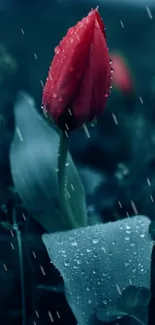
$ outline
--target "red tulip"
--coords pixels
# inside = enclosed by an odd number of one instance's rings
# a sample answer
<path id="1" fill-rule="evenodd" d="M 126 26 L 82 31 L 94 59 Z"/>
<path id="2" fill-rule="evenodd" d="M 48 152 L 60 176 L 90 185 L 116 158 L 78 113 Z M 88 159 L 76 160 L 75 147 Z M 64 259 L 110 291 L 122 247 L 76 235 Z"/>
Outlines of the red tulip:
<path id="1" fill-rule="evenodd" d="M 111 81 L 111 71 L 110 60 L 106 40 L 104 25 L 102 20 L 96 8 L 73 27 L 69 29 L 66 35 L 55 49 L 55 55 L 51 64 L 48 77 L 44 88 L 42 101 L 43 109 L 47 116 L 53 120 L 62 130 L 71 131 L 79 127 L 84 123 L 88 123 L 97 117 L 104 109 L 110 89 Z"/>
<path id="2" fill-rule="evenodd" d="M 124 59 L 120 54 L 116 53 L 111 55 L 112 62 L 112 66 L 114 70 L 113 75 L 113 85 L 122 92 L 124 93 L 128 93 L 132 91 L 133 89 L 133 83 L 130 71 Z"/>

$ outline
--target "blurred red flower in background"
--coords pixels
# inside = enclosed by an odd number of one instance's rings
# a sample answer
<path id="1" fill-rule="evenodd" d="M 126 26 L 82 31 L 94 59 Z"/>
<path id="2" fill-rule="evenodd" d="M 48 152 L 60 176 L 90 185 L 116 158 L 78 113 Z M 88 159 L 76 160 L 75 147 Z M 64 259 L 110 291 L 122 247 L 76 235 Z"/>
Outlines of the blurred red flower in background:
<path id="1" fill-rule="evenodd" d="M 45 112 L 49 119 L 51 118 L 61 130 L 71 131 L 96 118 L 104 110 L 108 95 L 109 95 L 111 82 L 111 70 L 110 59 L 106 42 L 105 27 L 97 9 L 89 11 L 91 12 L 73 27 L 69 29 L 66 35 L 55 49 L 55 55 L 51 64 L 47 80 L 43 92 L 42 103 L 44 112 Z"/>
<path id="2" fill-rule="evenodd" d="M 133 82 L 130 70 L 124 58 L 118 53 L 115 53 L 111 54 L 113 73 L 113 80 L 112 84 L 119 90 L 123 93 L 128 93 L 133 91 Z"/>

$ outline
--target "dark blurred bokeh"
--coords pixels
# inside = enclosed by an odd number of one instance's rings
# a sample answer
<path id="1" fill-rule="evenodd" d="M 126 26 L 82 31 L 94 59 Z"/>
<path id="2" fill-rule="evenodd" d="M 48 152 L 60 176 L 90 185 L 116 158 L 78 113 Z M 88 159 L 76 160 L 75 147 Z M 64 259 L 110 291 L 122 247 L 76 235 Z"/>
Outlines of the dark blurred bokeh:
<path id="1" fill-rule="evenodd" d="M 9 162 L 9 150 L 14 132 L 14 124 L 13 107 L 16 96 L 19 90 L 25 90 L 33 97 L 40 112 L 42 90 L 53 55 L 54 49 L 69 27 L 85 16 L 92 7 L 100 6 L 99 10 L 106 26 L 107 40 L 110 52 L 119 54 L 126 64 L 126 68 L 130 71 L 131 87 L 126 92 L 121 84 L 114 86 L 105 111 L 96 124 L 88 127 L 88 133 L 83 128 L 72 135 L 70 143 L 70 149 L 85 186 L 87 197 L 88 212 L 91 220 L 92 215 L 96 214 L 103 222 L 112 221 L 134 214 L 146 215 L 154 221 L 155 209 L 155 83 L 155 44 L 154 40 L 155 22 L 155 9 L 143 5 L 135 7 L 129 5 L 107 2 L 86 3 L 81 1 L 19 0 L 0 0 L 0 7 L 0 148 L 0 202 L 1 208 L 0 217 L 2 222 L 11 219 L 12 199 L 9 192 L 12 185 Z M 54 324 L 77 324 L 65 300 L 63 294 L 51 292 L 47 287 L 52 284 L 56 286 L 61 280 L 57 272 L 50 263 L 40 238 L 40 234 L 43 230 L 32 219 L 28 219 L 27 227 L 24 231 L 24 263 L 26 275 L 26 287 L 28 324 L 49 324 L 54 321 Z M 2 225 L 0 232 L 1 249 L 0 254 L 0 325 L 21 324 L 21 305 L 20 286 L 17 247 L 16 240 L 8 230 L 4 230 Z"/>

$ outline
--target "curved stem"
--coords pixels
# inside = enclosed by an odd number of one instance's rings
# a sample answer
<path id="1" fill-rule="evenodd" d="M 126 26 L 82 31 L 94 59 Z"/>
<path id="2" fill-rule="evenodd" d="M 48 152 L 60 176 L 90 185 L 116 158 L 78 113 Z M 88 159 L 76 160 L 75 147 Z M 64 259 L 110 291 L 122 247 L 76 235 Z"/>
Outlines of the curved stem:
<path id="1" fill-rule="evenodd" d="M 57 174 L 58 195 L 59 196 L 61 213 L 64 217 L 64 220 L 67 225 L 68 228 L 71 229 L 77 228 L 76 220 L 75 219 L 73 215 L 68 201 L 69 199 L 67 191 L 66 176 L 66 166 L 68 150 L 68 144 L 69 140 L 65 133 L 61 130 L 60 136 L 60 140 L 58 154 Z"/>
<path id="2" fill-rule="evenodd" d="M 21 292 L 22 310 L 22 325 L 26 325 L 26 311 L 25 294 L 25 289 L 24 274 L 23 259 L 23 255 L 22 242 L 21 233 L 18 227 L 18 224 L 16 218 L 16 211 L 17 210 L 13 209 L 13 223 L 14 229 L 16 233 L 18 246 L 19 258 L 20 276 L 21 288 Z"/>

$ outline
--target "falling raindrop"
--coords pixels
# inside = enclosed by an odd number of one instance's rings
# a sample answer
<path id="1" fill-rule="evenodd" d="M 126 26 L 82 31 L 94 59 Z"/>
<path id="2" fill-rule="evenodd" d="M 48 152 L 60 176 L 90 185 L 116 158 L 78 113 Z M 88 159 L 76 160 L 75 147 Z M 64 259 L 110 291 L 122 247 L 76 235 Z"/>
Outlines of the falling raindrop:
<path id="1" fill-rule="evenodd" d="M 84 124 L 83 123 L 83 127 L 87 137 L 90 138 L 90 134 L 88 129 L 86 125 Z"/>
<path id="2" fill-rule="evenodd" d="M 36 255 L 34 251 L 32 251 L 32 253 L 34 257 L 35 259 L 36 257 Z"/>
<path id="3" fill-rule="evenodd" d="M 148 187 L 149 186 L 151 186 L 151 183 L 149 178 L 147 178 Z"/>
<path id="4" fill-rule="evenodd" d="M 122 293 L 118 284 L 116 284 L 116 288 L 119 294 L 121 295 Z"/>
<path id="5" fill-rule="evenodd" d="M 5 271 L 7 271 L 8 270 L 6 264 L 3 264 Z"/>
<path id="6" fill-rule="evenodd" d="M 124 22 L 123 24 L 122 20 L 120 20 L 121 27 L 124 28 Z"/>
<path id="7" fill-rule="evenodd" d="M 35 310 L 35 311 L 37 318 L 39 318 L 39 314 L 37 310 Z"/>
<path id="8" fill-rule="evenodd" d="M 112 116 L 116 125 L 118 125 L 118 121 L 115 114 L 113 113 L 112 112 Z"/>
<path id="9" fill-rule="evenodd" d="M 146 10 L 150 19 L 154 19 L 153 18 L 150 8 L 147 6 L 146 5 Z"/>
<path id="10" fill-rule="evenodd" d="M 16 132 L 21 142 L 25 141 L 24 140 L 20 130 L 17 126 L 16 128 Z"/>
<path id="11" fill-rule="evenodd" d="M 60 315 L 58 311 L 56 311 L 56 314 L 59 319 L 60 319 Z"/>
<path id="12" fill-rule="evenodd" d="M 45 271 L 42 265 L 40 265 L 40 267 L 41 271 L 44 276 L 46 275 Z"/>
<path id="13" fill-rule="evenodd" d="M 34 56 L 36 60 L 38 59 L 37 55 L 38 54 L 34 53 Z"/>
<path id="14" fill-rule="evenodd" d="M 55 322 L 54 321 L 53 317 L 50 311 L 48 309 L 48 315 L 50 319 L 51 322 Z"/>
<path id="15" fill-rule="evenodd" d="M 11 247 L 14 251 L 15 248 L 12 242 L 10 243 L 11 245 Z"/>

